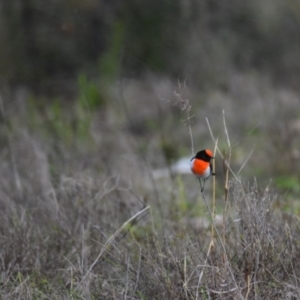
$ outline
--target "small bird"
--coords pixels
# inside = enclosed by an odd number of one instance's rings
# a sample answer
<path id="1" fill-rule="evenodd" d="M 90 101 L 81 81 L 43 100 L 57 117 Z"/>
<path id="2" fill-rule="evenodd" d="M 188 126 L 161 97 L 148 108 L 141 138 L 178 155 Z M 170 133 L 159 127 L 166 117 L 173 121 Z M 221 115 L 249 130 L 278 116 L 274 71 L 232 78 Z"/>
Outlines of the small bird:
<path id="1" fill-rule="evenodd" d="M 191 159 L 190 164 L 191 171 L 196 175 L 199 180 L 200 185 L 201 189 L 201 194 L 204 190 L 204 187 L 206 179 L 211 175 L 213 176 L 216 174 L 212 172 L 212 168 L 211 159 L 214 159 L 213 154 L 211 150 L 206 149 L 200 151 Z M 203 186 L 201 180 L 201 179 L 203 179 Z"/>

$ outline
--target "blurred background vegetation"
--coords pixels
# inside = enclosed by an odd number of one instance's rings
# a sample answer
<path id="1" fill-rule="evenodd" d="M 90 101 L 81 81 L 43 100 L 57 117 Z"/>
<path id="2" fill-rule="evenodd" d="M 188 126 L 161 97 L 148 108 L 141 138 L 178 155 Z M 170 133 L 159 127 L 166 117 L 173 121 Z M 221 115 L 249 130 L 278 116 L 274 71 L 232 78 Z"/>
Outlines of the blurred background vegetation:
<path id="1" fill-rule="evenodd" d="M 56 94 L 64 94 L 76 86 L 78 74 L 83 72 L 93 77 L 115 80 L 121 76 L 136 77 L 149 71 L 176 79 L 181 78 L 198 87 L 222 85 L 225 89 L 228 73 L 233 69 L 244 71 L 253 70 L 270 74 L 274 81 L 298 87 L 300 62 L 298 58 L 300 46 L 298 36 L 300 28 L 300 4 L 298 0 L 279 1 L 237 1 L 155 0 L 150 2 L 131 0 L 125 2 L 116 0 L 109 1 L 91 0 L 83 2 L 72 0 L 57 1 L 51 0 L 45 4 L 35 0 L 13 1 L 3 0 L 1 6 L 1 30 L 0 35 L 1 49 L 0 70 L 1 86 L 12 88 L 24 86 L 34 92 Z"/>
<path id="2" fill-rule="evenodd" d="M 183 97 L 188 97 L 196 114 L 193 121 L 196 148 L 204 146 L 202 141 L 210 139 L 206 128 L 205 117 L 209 117 L 217 134 L 221 132 L 222 110 L 225 109 L 229 128 L 234 143 L 243 140 L 234 153 L 233 161 L 238 169 L 255 144 L 251 175 L 271 177 L 280 173 L 279 186 L 298 189 L 295 168 L 299 163 L 300 113 L 299 109 L 300 49 L 300 4 L 298 0 L 209 1 L 187 0 L 120 1 L 116 0 L 106 1 L 97 0 L 81 1 L 71 0 L 42 2 L 33 0 L 3 0 L 0 7 L 0 86 L 6 115 L 1 115 L 9 124 L 11 132 L 29 127 L 34 132 L 40 130 L 42 136 L 52 138 L 57 148 L 57 140 L 67 145 L 81 144 L 81 138 L 95 140 L 95 132 L 108 132 L 112 136 L 118 132 L 129 133 L 140 138 L 138 149 L 157 167 L 163 161 L 170 163 L 183 155 L 189 155 L 189 139 L 186 129 L 179 131 L 181 115 L 171 103 L 174 91 L 178 88 L 177 81 L 186 83 Z M 154 150 L 148 136 L 156 138 L 156 150 L 162 151 L 162 159 L 158 160 Z M 284 156 L 279 164 L 276 160 L 278 155 Z M 109 143 L 105 147 L 118 148 Z M 96 148 L 100 146 L 98 138 Z M 287 181 L 286 176 L 293 176 Z"/>

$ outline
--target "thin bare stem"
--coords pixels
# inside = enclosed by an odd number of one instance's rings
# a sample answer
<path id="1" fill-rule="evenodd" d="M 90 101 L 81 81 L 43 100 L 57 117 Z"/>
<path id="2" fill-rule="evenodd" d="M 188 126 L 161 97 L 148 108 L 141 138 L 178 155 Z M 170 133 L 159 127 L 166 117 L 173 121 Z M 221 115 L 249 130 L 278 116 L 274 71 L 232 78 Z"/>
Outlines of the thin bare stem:
<path id="1" fill-rule="evenodd" d="M 213 240 L 211 240 L 206 256 L 203 268 L 199 276 L 198 283 L 197 282 L 196 296 L 196 300 L 198 299 L 199 295 L 199 287 L 201 283 L 204 272 L 204 266 L 208 264 L 207 263 L 211 250 L 214 246 L 213 244 Z M 210 266 L 208 267 L 213 267 L 211 266 Z"/>
<path id="2" fill-rule="evenodd" d="M 216 139 L 213 134 L 210 124 L 208 120 L 208 118 L 206 118 L 207 126 L 208 124 L 209 131 L 214 142 L 215 144 L 216 140 Z M 230 167 L 229 165 L 228 168 L 233 177 L 235 178 L 237 182 L 241 184 L 241 181 L 240 180 L 233 171 Z M 220 155 L 223 160 L 224 160 L 224 158 L 223 154 L 219 148 L 217 146 L 217 151 L 219 155 Z"/>
<path id="3" fill-rule="evenodd" d="M 240 181 L 234 173 L 230 168 L 229 164 L 231 155 L 231 145 L 226 123 L 224 109 L 223 112 L 223 121 L 226 138 L 227 140 L 229 156 L 224 152 L 222 154 L 217 145 L 218 139 L 215 138 L 207 117 L 206 120 L 210 133 L 215 145 L 214 153 L 218 152 L 222 157 L 225 168 L 225 203 L 227 203 L 228 195 L 229 172 L 230 171 L 239 183 Z M 236 281 L 232 270 L 229 265 L 225 244 L 226 244 L 225 235 L 225 218 L 223 214 L 223 231 L 222 238 L 216 227 L 214 217 L 214 209 L 215 205 L 213 202 L 213 207 L 211 212 L 207 202 L 204 193 L 202 193 L 203 198 L 206 206 L 210 214 L 212 222 L 212 235 L 215 230 L 219 241 L 222 247 L 223 251 L 224 263 L 227 267 L 233 280 L 238 290 L 238 286 Z M 211 250 L 211 247 L 208 249 Z M 240 292 L 240 296 L 242 296 L 241 294 Z M 214 194 L 213 197 L 214 199 Z"/>
<path id="4" fill-rule="evenodd" d="M 140 277 L 141 265 L 142 255 L 142 251 L 140 247 L 139 250 L 139 260 L 137 272 L 136 280 L 133 290 L 133 295 L 135 295 L 138 285 Z"/>
<path id="5" fill-rule="evenodd" d="M 240 291 L 232 270 L 229 264 L 229 261 L 227 255 L 226 249 L 221 236 L 216 226 L 215 221 L 213 217 L 211 209 L 210 209 L 206 199 L 205 196 L 205 194 L 203 192 L 201 193 L 205 204 L 210 216 L 212 223 L 213 226 L 216 233 L 221 246 L 224 254 L 225 260 L 225 267 L 226 265 L 228 269 L 233 281 L 235 284 L 236 288 Z M 241 292 L 240 295 L 242 298 Z"/>
<path id="6" fill-rule="evenodd" d="M 185 252 L 184 261 L 184 281 L 183 285 L 186 299 L 188 299 L 187 281 L 187 263 L 186 258 L 186 254 Z"/>
<path id="7" fill-rule="evenodd" d="M 215 217 L 215 209 L 216 191 L 216 180 L 215 176 L 211 176 L 213 177 L 213 181 L 212 198 L 212 213 L 214 219 Z M 215 143 L 214 152 L 214 158 L 215 156 L 218 142 L 218 138 L 217 138 Z M 212 170 L 213 173 L 215 173 L 215 159 L 213 159 Z M 213 225 L 211 229 L 212 235 L 212 242 L 213 244 L 214 236 L 214 228 Z"/>
<path id="8" fill-rule="evenodd" d="M 181 84 L 178 80 L 178 84 L 179 92 L 176 92 L 175 90 L 174 94 L 177 100 L 175 104 L 176 105 L 178 106 L 181 111 L 185 114 L 185 119 L 183 120 L 184 124 L 188 127 L 188 131 L 190 136 L 191 147 L 191 151 L 193 156 L 195 155 L 194 146 L 193 136 L 192 131 L 191 124 L 191 120 L 194 116 L 190 114 L 191 110 L 191 106 L 189 100 L 190 99 L 184 98 L 182 96 L 182 91 Z"/>
<path id="9" fill-rule="evenodd" d="M 143 209 L 137 213 L 125 222 L 123 224 L 106 242 L 103 246 L 99 254 L 92 264 L 91 265 L 86 273 L 83 277 L 79 284 L 78 284 L 76 289 L 75 288 L 74 292 L 86 278 L 93 268 L 97 263 L 101 257 L 105 252 L 109 246 L 116 238 L 127 226 L 129 224 L 140 215 L 149 209 L 150 209 L 150 206 L 147 206 L 147 207 Z"/>
<path id="10" fill-rule="evenodd" d="M 238 176 L 248 161 L 251 156 L 253 152 L 254 148 L 253 147 L 249 154 L 240 168 L 237 173 Z"/>
<path id="11" fill-rule="evenodd" d="M 224 126 L 225 134 L 227 138 L 228 148 L 231 149 L 231 145 L 228 132 L 226 124 L 225 116 L 225 112 L 223 109 L 223 122 Z"/>

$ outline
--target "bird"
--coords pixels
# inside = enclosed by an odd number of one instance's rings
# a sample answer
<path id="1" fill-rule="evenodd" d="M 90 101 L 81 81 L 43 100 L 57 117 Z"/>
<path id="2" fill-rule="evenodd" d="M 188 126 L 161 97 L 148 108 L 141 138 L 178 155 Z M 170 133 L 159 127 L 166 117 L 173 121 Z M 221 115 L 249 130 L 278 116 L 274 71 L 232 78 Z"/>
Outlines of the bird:
<path id="1" fill-rule="evenodd" d="M 190 168 L 192 173 L 195 174 L 199 181 L 201 189 L 201 193 L 203 193 L 204 189 L 205 182 L 209 177 L 210 175 L 215 176 L 215 173 L 212 172 L 212 168 L 211 159 L 215 159 L 214 158 L 212 151 L 208 149 L 204 149 L 196 153 L 196 154 L 190 161 Z M 203 186 L 202 183 L 201 178 L 202 180 L 203 178 Z"/>

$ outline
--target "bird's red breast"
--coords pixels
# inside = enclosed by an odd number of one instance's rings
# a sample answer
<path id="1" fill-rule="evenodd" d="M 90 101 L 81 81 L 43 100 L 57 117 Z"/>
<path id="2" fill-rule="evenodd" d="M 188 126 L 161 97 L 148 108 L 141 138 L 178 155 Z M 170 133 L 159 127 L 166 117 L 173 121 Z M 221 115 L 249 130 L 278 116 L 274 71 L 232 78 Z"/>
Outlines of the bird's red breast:
<path id="1" fill-rule="evenodd" d="M 198 152 L 197 153 L 191 160 L 191 171 L 198 177 L 204 178 L 205 179 L 211 175 L 212 167 L 211 168 L 211 164 L 210 160 L 214 158 L 212 153 L 210 150 L 206 149 Z"/>
<path id="2" fill-rule="evenodd" d="M 191 170 L 196 176 L 205 177 L 207 176 L 205 175 L 209 175 L 210 171 L 210 163 L 203 160 L 202 159 L 194 158 L 191 162 Z"/>

